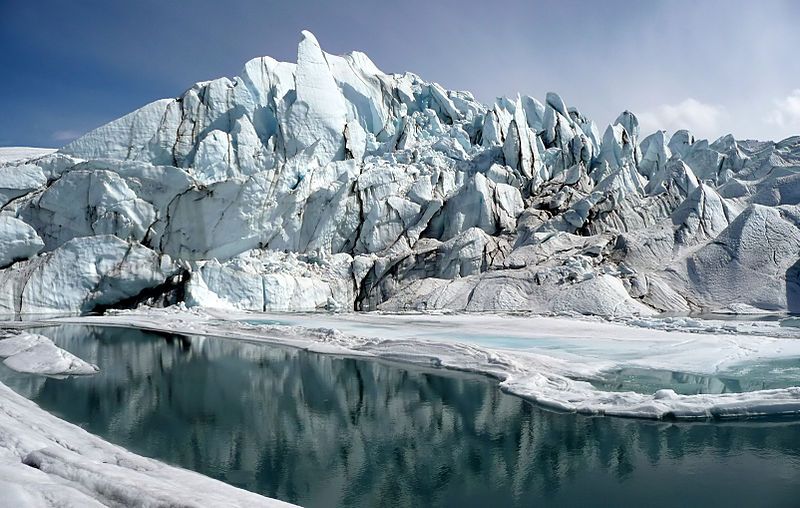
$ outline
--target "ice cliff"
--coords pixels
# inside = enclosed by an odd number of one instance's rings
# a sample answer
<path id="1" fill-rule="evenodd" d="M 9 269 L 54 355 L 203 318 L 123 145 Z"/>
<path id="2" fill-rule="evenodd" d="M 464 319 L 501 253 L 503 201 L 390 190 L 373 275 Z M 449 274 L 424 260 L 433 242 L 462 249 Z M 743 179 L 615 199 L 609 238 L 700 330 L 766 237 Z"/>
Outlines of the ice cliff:
<path id="1" fill-rule="evenodd" d="M 361 52 L 338 56 L 325 53 L 311 33 L 303 32 L 295 65 L 264 57 L 247 62 L 239 77 L 197 83 L 177 98 L 156 101 L 89 133 L 52 154 L 0 164 L 0 312 L 92 311 L 112 307 L 176 302 L 247 309 L 392 309 L 526 310 L 611 315 L 711 311 L 800 311 L 800 136 L 776 142 L 739 141 L 729 134 L 713 142 L 696 139 L 688 132 L 641 134 L 635 114 L 625 111 L 603 131 L 554 92 L 541 101 L 527 96 L 500 98 L 487 107 L 467 92 L 448 91 L 413 74 L 384 74 Z"/>

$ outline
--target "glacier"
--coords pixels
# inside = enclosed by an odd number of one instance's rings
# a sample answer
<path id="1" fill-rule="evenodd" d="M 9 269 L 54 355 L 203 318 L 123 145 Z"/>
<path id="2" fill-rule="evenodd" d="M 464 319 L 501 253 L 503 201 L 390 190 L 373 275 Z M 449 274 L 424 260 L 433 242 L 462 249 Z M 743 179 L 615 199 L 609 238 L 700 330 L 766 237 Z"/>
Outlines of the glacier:
<path id="1" fill-rule="evenodd" d="M 411 310 L 520 311 L 591 314 L 617 317 L 706 312 L 745 313 L 800 311 L 800 136 L 777 142 L 738 140 L 729 134 L 712 142 L 695 138 L 689 131 L 641 133 L 636 116 L 627 110 L 603 130 L 553 92 L 542 102 L 529 96 L 503 97 L 485 106 L 468 92 L 446 90 L 411 73 L 385 74 L 364 54 L 328 55 L 310 32 L 302 33 L 295 64 L 262 57 L 247 62 L 239 76 L 196 83 L 177 98 L 156 101 L 93 131 L 54 152 L 7 149 L 0 164 L 0 310 L 10 313 L 89 312 L 118 307 L 173 304 L 253 310 Z"/>
<path id="2" fill-rule="evenodd" d="M 524 95 L 501 97 L 487 106 L 465 91 L 448 90 L 411 73 L 385 74 L 365 54 L 329 55 L 310 32 L 302 32 L 295 64 L 264 57 L 248 61 L 237 77 L 198 82 L 176 98 L 158 100 L 90 132 L 58 150 L 0 147 L 0 314 L 22 316 L 49 314 L 106 314 L 42 322 L 97 324 L 279 343 L 315 351 L 476 372 L 497 378 L 502 389 L 551 408 L 593 415 L 688 419 L 800 414 L 799 388 L 682 396 L 667 388 L 651 393 L 601 391 L 586 380 L 610 369 L 630 365 L 711 374 L 737 363 L 800 355 L 795 329 L 748 321 L 734 324 L 663 315 L 800 313 L 800 135 L 777 142 L 736 139 L 730 134 L 713 141 L 697 139 L 689 131 L 642 133 L 635 114 L 625 110 L 604 130 L 554 92 L 540 100 Z M 108 502 L 234 506 L 283 505 L 201 476 L 134 455 L 54 417 L 0 384 L 0 474 L 9 502 L 37 506 L 90 506 Z M 98 368 L 57 347 L 50 338 L 24 331 L 0 338 L 0 356 L 10 368 L 42 375 L 92 374 Z M 509 348 L 484 339 L 499 330 L 512 339 L 550 341 L 550 347 Z M 281 314 L 277 311 L 377 311 L 375 314 Z M 278 324 L 246 322 L 266 310 Z M 539 315 L 592 315 L 567 320 Z"/>

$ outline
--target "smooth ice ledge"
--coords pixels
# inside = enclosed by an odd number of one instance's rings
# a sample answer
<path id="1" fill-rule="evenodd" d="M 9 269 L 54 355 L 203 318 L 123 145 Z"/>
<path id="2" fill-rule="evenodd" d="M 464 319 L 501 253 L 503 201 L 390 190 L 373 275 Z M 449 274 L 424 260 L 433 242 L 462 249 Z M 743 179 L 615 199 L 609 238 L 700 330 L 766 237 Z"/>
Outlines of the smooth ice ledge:
<path id="1" fill-rule="evenodd" d="M 23 333 L 0 340 L 0 358 L 5 358 L 3 364 L 15 371 L 26 373 L 55 376 L 64 375 L 91 375 L 99 371 L 97 366 L 89 363 L 58 347 L 48 338 L 42 335 Z"/>
<path id="2" fill-rule="evenodd" d="M 47 155 L 57 151 L 57 149 L 45 148 L 19 147 L 0 147 L 0 163 L 13 162 Z"/>

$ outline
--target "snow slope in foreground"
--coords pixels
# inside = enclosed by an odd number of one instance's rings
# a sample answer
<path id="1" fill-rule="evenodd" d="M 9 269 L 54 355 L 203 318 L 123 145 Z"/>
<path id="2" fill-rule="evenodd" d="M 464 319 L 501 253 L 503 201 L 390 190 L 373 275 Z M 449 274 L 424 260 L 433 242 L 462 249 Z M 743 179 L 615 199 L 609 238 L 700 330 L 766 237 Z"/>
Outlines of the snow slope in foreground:
<path id="1" fill-rule="evenodd" d="M 0 506 L 17 507 L 98 507 L 102 506 L 269 507 L 293 506 L 283 502 L 263 497 L 231 486 L 196 473 L 166 465 L 157 461 L 138 456 L 88 433 L 82 429 L 52 416 L 31 402 L 0 383 Z"/>
<path id="2" fill-rule="evenodd" d="M 209 311 L 168 309 L 125 312 L 104 316 L 56 319 L 55 322 L 138 327 L 153 330 L 271 342 L 326 353 L 363 356 L 392 361 L 482 373 L 498 378 L 502 389 L 551 408 L 587 414 L 650 418 L 729 418 L 774 415 L 800 415 L 800 387 L 739 393 L 680 395 L 667 388 L 652 394 L 601 391 L 587 382 L 575 379 L 597 375 L 601 370 L 623 366 L 633 366 L 679 370 L 700 373 L 713 373 L 726 366 L 767 359 L 800 357 L 800 341 L 781 337 L 681 332 L 649 329 L 599 321 L 544 317 L 519 317 L 496 315 L 417 315 L 353 314 L 330 316 L 314 314 L 214 314 Z M 529 348 L 486 347 L 488 335 L 530 341 Z"/>

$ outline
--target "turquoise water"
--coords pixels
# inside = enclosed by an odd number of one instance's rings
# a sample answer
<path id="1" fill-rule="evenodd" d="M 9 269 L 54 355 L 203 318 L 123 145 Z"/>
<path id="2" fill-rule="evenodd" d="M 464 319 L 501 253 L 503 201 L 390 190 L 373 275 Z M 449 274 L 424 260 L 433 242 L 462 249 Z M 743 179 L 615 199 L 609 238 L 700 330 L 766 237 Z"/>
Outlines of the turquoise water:
<path id="1" fill-rule="evenodd" d="M 308 506 L 701 506 L 797 506 L 800 493 L 800 421 L 787 420 L 681 424 L 608 418 L 594 418 L 549 412 L 499 391 L 494 381 L 478 377 L 404 368 L 377 362 L 333 357 L 277 347 L 220 339 L 167 335 L 127 329 L 63 325 L 42 331 L 64 348 L 102 367 L 100 374 L 90 377 L 54 379 L 17 374 L 0 365 L 0 380 L 57 415 L 130 450 L 182 466 L 259 493 Z"/>
<path id="2" fill-rule="evenodd" d="M 800 386 L 800 358 L 773 360 L 732 367 L 715 375 L 703 375 L 677 371 L 640 368 L 624 368 L 604 373 L 597 379 L 589 380 L 593 385 L 603 390 L 616 391 L 633 391 L 643 393 L 653 393 L 662 388 L 670 388 L 681 394 L 710 394 L 733 393 Z"/>

